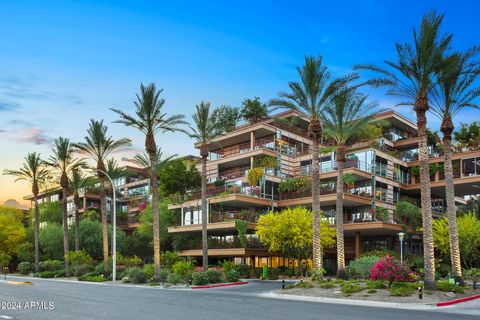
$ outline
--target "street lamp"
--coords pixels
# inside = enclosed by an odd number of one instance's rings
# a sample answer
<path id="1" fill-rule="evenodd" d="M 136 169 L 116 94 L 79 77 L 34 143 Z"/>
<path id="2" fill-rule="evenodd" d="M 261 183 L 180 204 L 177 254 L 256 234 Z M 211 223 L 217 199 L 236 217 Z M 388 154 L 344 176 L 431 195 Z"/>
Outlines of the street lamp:
<path id="1" fill-rule="evenodd" d="M 399 236 L 400 244 L 400 252 L 401 256 L 400 254 L 401 265 L 403 265 L 403 246 L 404 238 L 406 234 L 404 232 L 400 232 L 396 234 Z"/>
<path id="2" fill-rule="evenodd" d="M 112 187 L 113 192 L 112 203 L 112 208 L 113 212 L 112 217 L 112 264 L 113 271 L 112 269 L 112 281 L 115 282 L 116 280 L 116 189 L 112 179 L 111 178 L 105 171 L 98 169 L 93 169 L 88 167 L 84 167 L 84 168 L 89 169 L 93 171 L 95 170 L 103 173 L 108 179 Z"/>

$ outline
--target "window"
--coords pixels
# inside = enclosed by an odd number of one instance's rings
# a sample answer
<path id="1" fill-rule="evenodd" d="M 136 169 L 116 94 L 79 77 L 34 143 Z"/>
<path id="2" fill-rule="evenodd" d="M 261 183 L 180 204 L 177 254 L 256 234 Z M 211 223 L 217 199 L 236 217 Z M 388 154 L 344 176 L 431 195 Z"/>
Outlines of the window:
<path id="1" fill-rule="evenodd" d="M 473 176 L 480 175 L 480 157 L 475 157 L 477 158 L 472 158 L 462 159 L 462 176 Z"/>
<path id="2" fill-rule="evenodd" d="M 200 224 L 202 223 L 201 216 L 201 210 L 191 208 L 190 211 L 189 209 L 185 209 L 189 211 L 185 211 L 184 212 L 184 225 L 189 225 Z"/>

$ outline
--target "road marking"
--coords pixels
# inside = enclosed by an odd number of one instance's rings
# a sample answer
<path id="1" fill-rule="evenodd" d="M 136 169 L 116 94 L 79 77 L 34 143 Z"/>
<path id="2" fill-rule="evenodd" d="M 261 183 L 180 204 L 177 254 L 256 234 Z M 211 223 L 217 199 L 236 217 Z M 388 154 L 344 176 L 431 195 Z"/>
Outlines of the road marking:
<path id="1" fill-rule="evenodd" d="M 0 315 L 0 318 L 5 319 L 14 319 L 12 317 L 4 315 Z"/>

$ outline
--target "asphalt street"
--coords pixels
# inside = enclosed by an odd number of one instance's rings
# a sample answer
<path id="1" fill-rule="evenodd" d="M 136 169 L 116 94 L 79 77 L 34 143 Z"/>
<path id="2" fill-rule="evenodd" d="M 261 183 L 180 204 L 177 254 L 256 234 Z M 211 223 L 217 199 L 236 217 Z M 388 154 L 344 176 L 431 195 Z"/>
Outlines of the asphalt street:
<path id="1" fill-rule="evenodd" d="M 168 319 L 183 320 L 206 319 L 307 319 L 370 320 L 377 319 L 402 320 L 409 319 L 422 320 L 427 319 L 444 320 L 480 319 L 480 317 L 468 314 L 383 308 L 288 300 L 266 298 L 257 295 L 279 288 L 281 284 L 277 282 L 252 282 L 247 285 L 203 290 L 185 289 L 181 290 L 152 287 L 118 286 L 34 279 L 34 285 L 15 285 L 0 281 L 0 307 L 11 307 L 0 309 L 0 319 L 30 320 L 59 319 L 66 320 L 119 319 Z M 449 308 L 444 311 L 455 312 L 455 308 Z M 21 306 L 20 310 L 10 310 L 16 306 Z M 471 304 L 471 308 L 477 308 L 477 304 Z"/>

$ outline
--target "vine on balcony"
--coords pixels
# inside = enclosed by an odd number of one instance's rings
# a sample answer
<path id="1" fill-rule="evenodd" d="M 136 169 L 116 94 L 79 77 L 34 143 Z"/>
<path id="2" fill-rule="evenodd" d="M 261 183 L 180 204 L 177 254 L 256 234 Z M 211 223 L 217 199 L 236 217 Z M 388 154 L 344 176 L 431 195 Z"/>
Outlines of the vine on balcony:
<path id="1" fill-rule="evenodd" d="M 241 247 L 244 248 L 246 248 L 247 244 L 246 229 L 247 231 L 247 222 L 244 220 L 236 220 L 236 227 L 238 234 L 239 239 Z"/>

